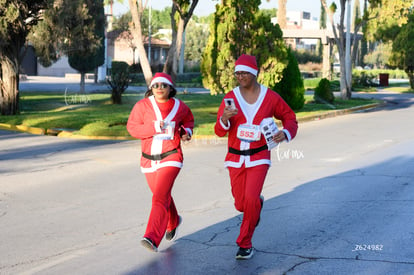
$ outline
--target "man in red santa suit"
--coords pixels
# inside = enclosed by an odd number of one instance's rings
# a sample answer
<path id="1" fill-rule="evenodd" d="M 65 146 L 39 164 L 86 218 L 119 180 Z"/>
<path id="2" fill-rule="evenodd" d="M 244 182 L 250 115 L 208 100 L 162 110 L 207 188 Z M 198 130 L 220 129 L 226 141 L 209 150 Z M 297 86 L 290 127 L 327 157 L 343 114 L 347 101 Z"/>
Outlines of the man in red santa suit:
<path id="1" fill-rule="evenodd" d="M 155 73 L 148 90 L 145 94 L 145 98 L 137 102 L 131 112 L 127 124 L 127 129 L 130 135 L 141 140 L 142 155 L 141 160 L 141 171 L 145 174 L 147 182 L 152 193 L 152 206 L 146 230 L 141 242 L 143 246 L 152 251 L 156 252 L 164 234 L 167 240 L 174 240 L 177 235 L 177 228 L 181 222 L 181 218 L 178 214 L 171 193 L 174 182 L 183 164 L 183 155 L 181 147 L 181 140 L 186 141 L 191 139 L 194 122 L 193 114 L 187 105 L 175 97 L 176 93 L 172 79 L 167 73 Z"/>
<path id="2" fill-rule="evenodd" d="M 274 144 L 292 140 L 295 136 L 298 128 L 295 114 L 283 99 L 275 92 L 257 82 L 258 68 L 255 56 L 242 54 L 235 63 L 235 73 L 239 86 L 226 94 L 219 108 L 215 129 L 216 135 L 222 137 L 228 134 L 228 152 L 225 158 L 225 167 L 228 169 L 231 183 L 231 189 L 235 202 L 235 208 L 239 211 L 244 213 L 239 235 L 236 242 L 239 248 L 236 254 L 236 259 L 248 259 L 252 257 L 254 252 L 252 241 L 254 231 L 259 222 L 264 200 L 261 194 L 266 175 L 271 162 L 270 148 L 268 146 L 269 141 Z M 282 121 L 283 129 L 277 131 L 266 139 L 262 133 L 261 122 L 275 118 Z"/>

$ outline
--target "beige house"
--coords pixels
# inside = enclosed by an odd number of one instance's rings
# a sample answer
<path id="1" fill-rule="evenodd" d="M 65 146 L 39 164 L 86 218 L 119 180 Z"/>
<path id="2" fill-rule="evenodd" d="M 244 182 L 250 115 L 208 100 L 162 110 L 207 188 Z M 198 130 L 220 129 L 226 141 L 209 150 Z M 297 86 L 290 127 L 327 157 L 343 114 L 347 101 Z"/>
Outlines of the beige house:
<path id="1" fill-rule="evenodd" d="M 131 65 L 139 63 L 138 53 L 132 39 L 131 35 L 127 32 L 115 31 L 107 32 L 107 63 L 109 68 L 112 61 L 124 61 Z M 63 77 L 76 77 L 77 71 L 71 68 L 68 62 L 68 58 L 64 56 L 47 68 L 36 62 L 32 62 L 28 65 L 22 65 L 22 74 L 27 71 L 34 72 L 30 75 Z M 170 41 L 156 38 L 152 38 L 150 44 L 147 36 L 144 45 L 147 53 L 151 51 L 151 65 L 154 71 L 161 71 L 164 65 L 171 43 Z M 35 59 L 34 52 L 29 55 L 24 59 Z"/>
<path id="2" fill-rule="evenodd" d="M 136 50 L 136 46 L 130 33 L 126 31 L 115 30 L 115 31 L 108 32 L 107 36 L 108 42 L 108 61 L 123 61 L 128 63 L 129 65 L 138 64 L 139 62 L 138 52 Z M 162 40 L 157 38 L 152 37 L 150 44 L 148 37 L 145 37 L 144 47 L 147 53 L 151 52 L 150 62 L 152 67 L 155 68 L 162 67 L 165 63 L 168 52 L 171 42 L 166 40 Z"/>

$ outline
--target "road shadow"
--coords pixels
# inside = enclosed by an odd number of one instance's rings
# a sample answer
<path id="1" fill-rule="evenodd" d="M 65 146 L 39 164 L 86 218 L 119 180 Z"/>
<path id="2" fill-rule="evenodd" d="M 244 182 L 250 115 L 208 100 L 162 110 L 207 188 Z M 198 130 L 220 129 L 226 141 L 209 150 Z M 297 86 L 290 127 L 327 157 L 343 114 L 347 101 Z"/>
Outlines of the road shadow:
<path id="1" fill-rule="evenodd" d="M 353 95 L 353 98 L 360 98 L 373 99 L 382 100 L 385 104 L 377 108 L 373 109 L 364 110 L 364 112 L 372 112 L 382 110 L 386 110 L 391 111 L 397 109 L 410 108 L 414 103 L 414 94 L 410 93 L 397 93 L 377 92 L 371 93 L 357 93 Z"/>
<path id="2" fill-rule="evenodd" d="M 11 164 L 3 165 L 1 161 L 13 162 L 26 161 L 30 161 L 30 165 L 37 165 L 41 168 L 44 163 L 44 159 L 54 155 L 59 155 L 62 162 L 65 162 L 65 155 L 71 153 L 98 149 L 99 147 L 128 141 L 117 140 L 90 140 L 68 139 L 46 136 L 37 136 L 29 134 L 17 132 L 0 130 L 0 172 L 3 173 L 14 171 L 15 167 Z M 44 141 L 48 138 L 47 142 Z"/>
<path id="3" fill-rule="evenodd" d="M 256 252 L 253 258 L 247 261 L 235 261 L 236 246 L 235 242 L 242 216 L 240 215 L 212 225 L 189 235 L 180 237 L 172 246 L 158 253 L 144 264 L 138 258 L 136 267 L 124 273 L 124 275 L 143 274 L 409 274 L 414 268 L 414 252 L 409 244 L 414 240 L 414 206 L 413 202 L 414 184 L 414 158 L 401 156 L 371 166 L 358 168 L 305 183 L 284 194 L 265 200 L 261 222 L 254 235 L 253 242 Z M 269 177 L 268 181 L 278 181 Z"/>

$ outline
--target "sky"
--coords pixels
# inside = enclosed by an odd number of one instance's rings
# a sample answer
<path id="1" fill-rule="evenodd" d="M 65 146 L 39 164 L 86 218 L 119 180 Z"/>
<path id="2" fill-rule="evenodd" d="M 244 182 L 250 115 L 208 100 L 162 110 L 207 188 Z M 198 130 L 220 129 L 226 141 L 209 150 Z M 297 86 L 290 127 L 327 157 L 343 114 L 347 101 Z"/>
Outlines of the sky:
<path id="1" fill-rule="evenodd" d="M 310 12 L 312 17 L 316 17 L 319 18 L 320 12 L 320 0 L 287 0 L 287 11 L 301 11 Z M 210 14 L 215 12 L 215 5 L 221 1 L 207 0 L 200 0 L 194 12 L 195 15 L 200 16 L 206 16 Z M 148 0 L 152 1 L 152 5 L 151 5 L 153 9 L 161 10 L 168 6 L 171 6 L 171 0 Z M 122 4 L 116 3 L 114 7 L 114 14 L 117 16 L 126 12 L 129 8 L 128 1 L 124 0 Z M 278 0 L 271 0 L 268 3 L 266 0 L 262 0 L 260 8 L 269 9 L 278 7 Z"/>

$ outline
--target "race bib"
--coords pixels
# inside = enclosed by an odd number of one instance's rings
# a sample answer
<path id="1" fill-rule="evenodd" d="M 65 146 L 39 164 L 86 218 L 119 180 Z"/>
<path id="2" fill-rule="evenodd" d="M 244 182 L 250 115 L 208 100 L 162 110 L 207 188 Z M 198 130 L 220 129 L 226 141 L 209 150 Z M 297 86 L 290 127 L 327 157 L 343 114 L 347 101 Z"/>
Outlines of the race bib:
<path id="1" fill-rule="evenodd" d="M 162 132 L 154 136 L 155 137 L 158 139 L 166 140 L 170 140 L 174 139 L 175 121 L 171 121 L 171 122 L 164 121 L 164 126 L 161 130 Z"/>
<path id="2" fill-rule="evenodd" d="M 242 124 L 241 126 L 240 124 L 237 130 L 237 138 L 238 138 L 243 141 L 249 142 L 256 141 L 260 140 L 261 136 L 260 126 L 256 125 Z"/>

